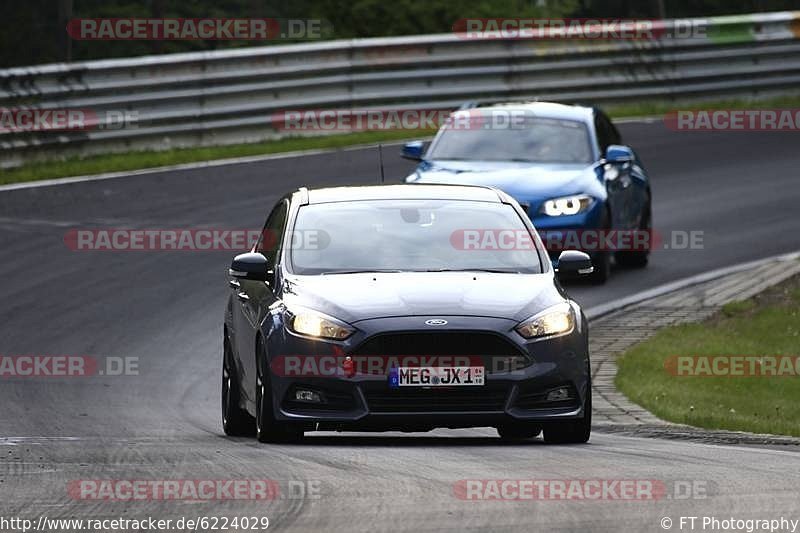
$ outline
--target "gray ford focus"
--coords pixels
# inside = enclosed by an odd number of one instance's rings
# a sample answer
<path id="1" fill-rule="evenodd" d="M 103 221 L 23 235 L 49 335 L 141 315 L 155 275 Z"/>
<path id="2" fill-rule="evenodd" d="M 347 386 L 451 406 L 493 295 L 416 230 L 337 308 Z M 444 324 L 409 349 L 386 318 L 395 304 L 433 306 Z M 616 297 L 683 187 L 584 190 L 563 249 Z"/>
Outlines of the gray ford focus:
<path id="1" fill-rule="evenodd" d="M 527 215 L 510 196 L 494 188 L 453 185 L 387 185 L 310 190 L 302 188 L 283 197 L 270 211 L 258 242 L 249 253 L 235 257 L 229 270 L 230 295 L 225 309 L 222 375 L 222 413 L 224 432 L 229 435 L 256 435 L 261 442 L 291 441 L 310 431 L 427 431 L 434 428 L 495 427 L 503 439 L 527 439 L 542 434 L 548 443 L 577 443 L 589 440 L 591 425 L 591 391 L 587 322 L 580 308 L 563 290 L 558 278 L 592 273 L 591 261 L 584 252 L 563 251 L 555 269 Z"/>

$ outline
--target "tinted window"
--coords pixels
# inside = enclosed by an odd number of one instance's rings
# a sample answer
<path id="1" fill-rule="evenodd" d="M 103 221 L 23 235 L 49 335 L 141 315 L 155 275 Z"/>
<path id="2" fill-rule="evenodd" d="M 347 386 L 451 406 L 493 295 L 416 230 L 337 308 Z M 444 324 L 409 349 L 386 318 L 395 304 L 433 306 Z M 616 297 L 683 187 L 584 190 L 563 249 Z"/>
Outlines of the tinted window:
<path id="1" fill-rule="evenodd" d="M 618 131 L 605 114 L 599 111 L 596 111 L 596 119 L 595 119 L 598 142 L 602 154 L 605 154 L 608 146 L 612 144 L 621 144 L 621 137 Z"/>
<path id="2" fill-rule="evenodd" d="M 540 259 L 530 233 L 515 210 L 510 205 L 481 202 L 433 200 L 382 200 L 310 205 L 300 208 L 292 234 L 296 236 L 290 251 L 292 269 L 299 274 L 314 274 L 353 271 L 397 270 L 408 271 L 450 270 L 497 270 L 505 272 L 540 273 L 541 269 Z"/>
<path id="3" fill-rule="evenodd" d="M 612 121 L 606 117 L 608 121 L 611 131 L 613 142 L 615 144 L 623 144 L 623 141 L 621 135 L 616 127 Z"/>
<path id="4" fill-rule="evenodd" d="M 588 131 L 584 123 L 574 121 L 532 117 L 521 119 L 515 116 L 511 125 L 496 125 L 490 118 L 484 121 L 472 120 L 471 127 L 463 127 L 458 121 L 446 124 L 426 158 L 445 160 L 522 161 L 549 163 L 588 163 L 592 161 L 591 143 Z"/>
<path id="5" fill-rule="evenodd" d="M 595 126 L 598 143 L 600 150 L 601 154 L 605 154 L 608 146 L 612 143 L 609 137 L 609 132 L 605 124 L 602 120 L 599 114 L 595 118 Z"/>
<path id="6" fill-rule="evenodd" d="M 286 222 L 288 208 L 288 204 L 286 200 L 281 200 L 273 209 L 268 218 L 256 249 L 256 251 L 261 253 L 268 257 L 272 265 L 276 264 L 280 247 L 280 241 Z"/>

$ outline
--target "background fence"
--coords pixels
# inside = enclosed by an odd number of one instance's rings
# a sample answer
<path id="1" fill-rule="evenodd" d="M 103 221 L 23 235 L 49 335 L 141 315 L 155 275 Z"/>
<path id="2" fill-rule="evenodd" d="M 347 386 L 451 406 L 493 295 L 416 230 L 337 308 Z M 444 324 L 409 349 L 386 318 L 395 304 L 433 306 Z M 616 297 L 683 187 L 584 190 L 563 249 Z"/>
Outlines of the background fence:
<path id="1" fill-rule="evenodd" d="M 666 30 L 691 27 L 702 28 L 703 36 L 611 41 L 506 39 L 469 39 L 452 34 L 326 42 L 38 66 L 0 70 L 0 108 L 85 109 L 103 117 L 127 113 L 135 121 L 119 128 L 104 125 L 80 131 L 18 131 L 0 126 L 0 165 L 8 167 L 30 160 L 75 155 L 257 141 L 282 135 L 270 118 L 283 110 L 336 109 L 454 109 L 465 101 L 536 98 L 560 101 L 605 103 L 729 94 L 763 95 L 800 88 L 800 12 L 773 13 L 663 22 Z"/>

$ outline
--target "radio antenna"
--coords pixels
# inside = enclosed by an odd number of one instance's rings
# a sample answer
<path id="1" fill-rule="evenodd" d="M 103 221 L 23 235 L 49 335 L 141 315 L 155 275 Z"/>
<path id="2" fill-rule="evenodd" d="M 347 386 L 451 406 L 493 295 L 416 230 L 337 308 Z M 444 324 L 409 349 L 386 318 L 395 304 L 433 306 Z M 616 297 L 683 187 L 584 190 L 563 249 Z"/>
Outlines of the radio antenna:
<path id="1" fill-rule="evenodd" d="M 380 176 L 381 180 L 380 183 L 383 184 L 385 183 L 385 176 L 383 159 L 382 154 L 382 144 L 379 143 L 378 146 L 379 157 L 380 167 Z"/>

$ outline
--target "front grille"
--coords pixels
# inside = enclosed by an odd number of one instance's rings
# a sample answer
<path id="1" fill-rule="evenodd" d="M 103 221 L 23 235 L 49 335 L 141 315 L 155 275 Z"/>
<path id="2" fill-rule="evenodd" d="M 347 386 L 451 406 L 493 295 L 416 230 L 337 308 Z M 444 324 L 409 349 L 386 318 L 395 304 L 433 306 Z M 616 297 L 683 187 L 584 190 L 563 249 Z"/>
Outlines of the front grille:
<path id="1" fill-rule="evenodd" d="M 372 412 L 379 413 L 404 412 L 482 412 L 503 411 L 509 390 L 507 385 L 487 384 L 483 386 L 456 387 L 450 388 L 443 387 L 427 389 L 419 388 L 407 388 L 389 389 L 387 385 L 375 390 L 365 390 L 364 394 L 369 408 Z"/>
<path id="2" fill-rule="evenodd" d="M 448 356 L 458 356 L 482 359 L 487 374 L 514 368 L 523 368 L 531 364 L 530 359 L 508 340 L 499 335 L 485 332 L 450 331 L 448 332 L 412 332 L 381 334 L 369 338 L 352 352 L 352 356 L 386 356 L 390 357 L 409 356 L 423 357 Z"/>

